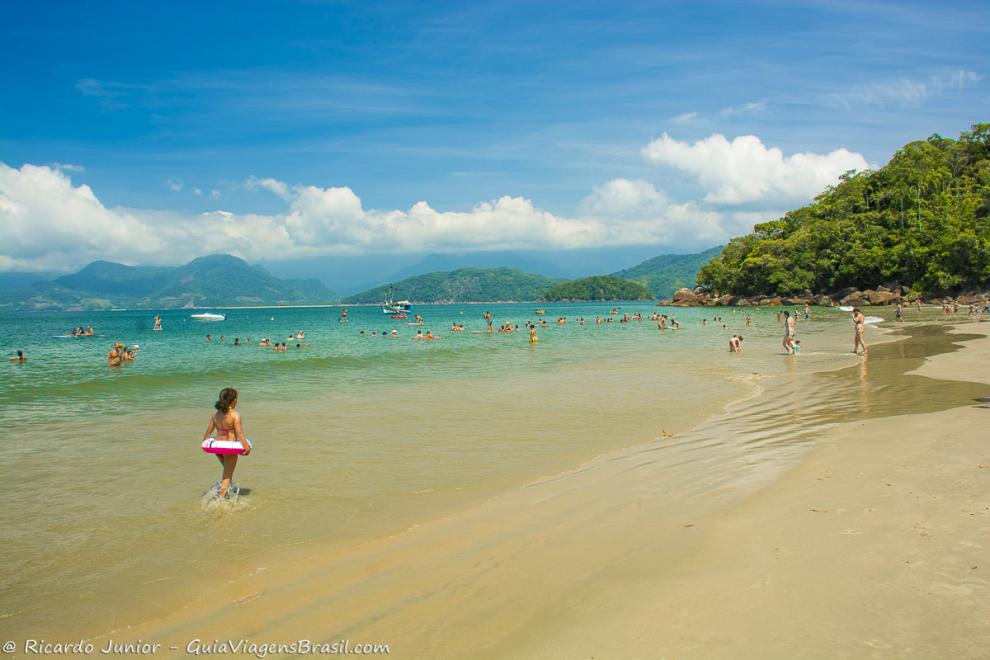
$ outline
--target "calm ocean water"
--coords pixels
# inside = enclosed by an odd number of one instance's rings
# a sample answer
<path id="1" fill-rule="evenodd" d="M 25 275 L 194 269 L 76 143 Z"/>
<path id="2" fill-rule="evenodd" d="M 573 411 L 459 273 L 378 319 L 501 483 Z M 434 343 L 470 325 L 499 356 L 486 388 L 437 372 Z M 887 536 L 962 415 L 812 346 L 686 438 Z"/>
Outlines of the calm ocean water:
<path id="1" fill-rule="evenodd" d="M 609 317 L 609 304 L 548 304 L 537 346 L 530 345 L 524 322 L 535 319 L 536 304 L 418 306 L 427 323 L 420 328 L 384 317 L 378 307 L 349 307 L 349 323 L 339 323 L 340 308 L 228 310 L 226 322 L 192 321 L 187 310 L 162 312 L 163 332 L 152 331 L 153 311 L 0 315 L 0 336 L 7 351 L 25 350 L 27 364 L 3 364 L 0 399 L 0 633 L 93 634 L 155 616 L 181 605 L 204 584 L 223 581 L 319 543 L 347 544 L 389 533 L 480 501 L 507 488 L 573 468 L 606 451 L 655 441 L 666 433 L 684 431 L 723 409 L 725 403 L 755 393 L 755 377 L 843 366 L 852 344 L 848 317 L 834 310 L 815 310 L 810 322 L 798 324 L 805 352 L 795 360 L 781 356 L 776 310 L 751 310 L 754 324 L 747 328 L 742 310 L 660 309 L 680 320 L 683 329 L 661 331 L 649 320 L 594 325 L 595 316 Z M 236 507 L 209 507 L 201 496 L 219 475 L 219 465 L 197 447 L 220 388 L 237 386 L 245 428 L 257 448 L 236 470 L 244 492 Z M 140 345 L 137 360 L 118 369 L 107 368 L 104 356 L 114 341 Z M 485 328 L 484 309 L 522 329 L 510 335 L 471 334 Z M 734 332 L 746 336 L 744 354 L 729 355 L 725 343 Z M 95 338 L 60 338 L 74 326 L 92 324 Z M 290 345 L 287 354 L 256 346 L 265 337 Z M 652 304 L 622 304 L 619 312 L 651 314 Z M 434 343 L 411 340 L 419 328 L 443 337 Z M 304 330 L 301 350 L 288 336 Z M 466 324 L 463 334 L 449 331 L 453 322 Z M 687 465 L 680 479 L 694 480 Z M 235 337 L 253 344 L 233 346 Z"/>
<path id="2" fill-rule="evenodd" d="M 0 422 L 8 429 L 49 421 L 53 416 L 122 414 L 208 405 L 222 387 L 233 385 L 243 390 L 242 399 L 274 401 L 312 397 L 330 388 L 347 390 L 429 382 L 453 378 L 481 379 L 518 372 L 550 369 L 598 355 L 646 351 L 664 353 L 721 351 L 732 331 L 758 336 L 775 336 L 779 327 L 766 321 L 776 313 L 766 310 L 753 312 L 761 322 L 747 329 L 739 312 L 698 309 L 665 309 L 681 321 L 683 330 L 661 333 L 648 320 L 623 324 L 616 315 L 610 325 L 595 326 L 595 314 L 609 319 L 610 304 L 550 305 L 544 318 L 553 327 L 540 330 L 539 350 L 531 350 L 524 322 L 535 319 L 536 304 L 504 304 L 496 305 L 425 305 L 414 310 L 427 320 L 421 328 L 383 316 L 379 307 L 350 307 L 348 323 L 339 323 L 340 308 L 314 308 L 227 310 L 226 322 L 195 321 L 187 310 L 162 311 L 163 332 L 153 332 L 153 312 L 103 312 L 0 315 L 0 335 L 7 353 L 25 350 L 30 362 L 8 370 L 0 384 Z M 140 346 L 138 360 L 119 369 L 107 369 L 105 355 L 114 341 Z M 509 336 L 471 334 L 486 327 L 481 315 L 484 309 L 492 310 L 497 324 L 509 320 L 523 331 Z M 256 346 L 262 338 L 286 342 L 290 349 L 284 354 Z M 620 312 L 649 314 L 657 309 L 651 304 L 620 304 Z M 76 325 L 93 325 L 95 337 L 64 338 Z M 421 329 L 444 337 L 436 342 L 409 341 Z M 726 331 L 714 322 L 701 328 L 701 318 L 725 317 Z M 295 333 L 305 331 L 304 348 L 296 349 Z M 466 324 L 466 332 L 449 332 L 454 322 Z M 233 346 L 235 338 L 252 340 L 250 345 Z M 553 321 L 565 315 L 569 322 L 560 328 Z M 380 336 L 395 329 L 400 336 Z M 584 316 L 584 328 L 575 320 Z"/>

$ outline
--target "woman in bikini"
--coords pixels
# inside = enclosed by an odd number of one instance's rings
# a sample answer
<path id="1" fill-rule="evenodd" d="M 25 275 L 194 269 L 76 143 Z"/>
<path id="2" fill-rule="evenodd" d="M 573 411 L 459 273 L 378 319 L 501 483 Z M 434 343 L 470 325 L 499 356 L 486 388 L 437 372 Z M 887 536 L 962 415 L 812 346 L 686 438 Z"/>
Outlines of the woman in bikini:
<path id="1" fill-rule="evenodd" d="M 852 319 L 855 325 L 854 348 L 854 354 L 858 354 L 858 349 L 862 346 L 864 358 L 868 355 L 868 350 L 864 339 L 865 325 L 865 316 L 858 308 L 854 308 L 852 314 Z"/>
<path id="2" fill-rule="evenodd" d="M 215 403 L 216 413 L 211 417 L 203 439 L 205 440 L 215 433 L 215 437 L 219 440 L 237 440 L 244 449 L 243 455 L 248 455 L 252 448 L 250 443 L 246 438 L 242 429 L 241 417 L 235 410 L 237 403 L 238 394 L 235 388 L 224 388 L 220 393 L 219 400 Z M 223 474 L 221 482 L 219 495 L 223 498 L 228 497 L 231 480 L 238 458 L 238 454 L 216 454 L 223 467 Z"/>

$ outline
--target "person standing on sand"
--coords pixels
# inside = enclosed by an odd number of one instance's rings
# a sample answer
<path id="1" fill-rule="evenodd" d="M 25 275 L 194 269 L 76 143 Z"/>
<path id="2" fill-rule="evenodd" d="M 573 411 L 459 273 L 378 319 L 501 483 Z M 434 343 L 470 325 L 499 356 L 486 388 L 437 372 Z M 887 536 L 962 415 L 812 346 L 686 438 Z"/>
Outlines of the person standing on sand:
<path id="1" fill-rule="evenodd" d="M 853 354 L 858 354 L 858 350 L 861 345 L 864 357 L 868 357 L 868 350 L 864 339 L 865 327 L 865 316 L 858 308 L 854 308 L 852 312 L 852 319 L 855 325 L 854 346 Z"/>
<path id="2" fill-rule="evenodd" d="M 203 437 L 206 441 L 213 433 L 218 440 L 234 440 L 242 444 L 244 457 L 251 453 L 252 446 L 243 433 L 240 415 L 234 410 L 237 404 L 238 394 L 236 389 L 229 387 L 221 390 L 219 398 L 215 405 L 216 412 L 211 417 Z M 223 467 L 219 494 L 222 499 L 228 497 L 231 480 L 237 463 L 238 454 L 215 454 Z"/>

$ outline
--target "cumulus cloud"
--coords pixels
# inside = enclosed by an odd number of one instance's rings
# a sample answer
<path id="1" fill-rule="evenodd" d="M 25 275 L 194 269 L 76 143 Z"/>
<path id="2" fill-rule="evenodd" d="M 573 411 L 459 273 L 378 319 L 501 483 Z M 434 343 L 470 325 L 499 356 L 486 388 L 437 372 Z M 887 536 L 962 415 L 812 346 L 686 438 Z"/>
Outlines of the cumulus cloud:
<path id="1" fill-rule="evenodd" d="M 98 258 L 133 263 L 174 263 L 207 253 L 229 252 L 250 260 L 331 254 L 598 247 L 609 245 L 716 242 L 726 237 L 723 214 L 693 202 L 676 204 L 646 181 L 617 179 L 595 188 L 582 203 L 576 217 L 562 217 L 539 208 L 526 198 L 507 196 L 481 203 L 466 211 L 440 211 L 421 200 L 406 210 L 368 210 L 349 187 L 292 186 L 276 180 L 257 180 L 256 186 L 284 194 L 288 204 L 282 212 L 270 214 L 235 213 L 219 210 L 197 215 L 104 206 L 87 185 L 74 185 L 66 173 L 55 168 L 26 165 L 17 170 L 0 162 L 0 270 L 72 269 Z"/>
<path id="2" fill-rule="evenodd" d="M 693 143 L 678 141 L 665 134 L 642 149 L 642 154 L 648 161 L 676 168 L 691 175 L 709 191 L 702 201 L 715 205 L 732 205 L 752 203 L 787 204 L 805 204 L 828 186 L 836 183 L 840 175 L 850 170 L 865 170 L 870 166 L 862 155 L 841 148 L 826 154 L 806 152 L 785 156 L 779 148 L 768 148 L 758 137 L 751 135 L 737 137 L 731 141 L 721 134 L 715 134 Z"/>
<path id="3" fill-rule="evenodd" d="M 241 185 L 244 189 L 269 191 L 285 202 L 281 210 L 270 213 L 232 213 L 222 209 L 200 214 L 105 206 L 89 186 L 71 182 L 72 167 L 24 165 L 17 170 L 0 162 L 0 270 L 69 270 L 99 258 L 136 263 L 175 263 L 213 252 L 228 252 L 249 260 L 349 254 L 530 249 L 562 249 L 627 245 L 711 245 L 750 230 L 753 224 L 781 216 L 777 209 L 803 205 L 849 170 L 869 167 L 862 155 L 840 149 L 827 154 L 801 153 L 786 155 L 751 135 L 729 140 L 718 133 L 693 143 L 681 142 L 664 134 L 641 150 L 647 161 L 679 169 L 694 177 L 706 190 L 700 200 L 678 200 L 644 179 L 616 178 L 593 188 L 570 218 L 541 209 L 529 199 L 506 195 L 460 211 L 439 210 L 420 200 L 406 210 L 370 210 L 349 186 L 294 185 L 272 178 L 251 177 Z M 170 179 L 165 184 L 176 193 L 185 189 L 181 179 Z M 206 200 L 206 191 L 192 186 L 192 193 Z M 208 198 L 220 200 L 221 190 L 210 189 Z"/>

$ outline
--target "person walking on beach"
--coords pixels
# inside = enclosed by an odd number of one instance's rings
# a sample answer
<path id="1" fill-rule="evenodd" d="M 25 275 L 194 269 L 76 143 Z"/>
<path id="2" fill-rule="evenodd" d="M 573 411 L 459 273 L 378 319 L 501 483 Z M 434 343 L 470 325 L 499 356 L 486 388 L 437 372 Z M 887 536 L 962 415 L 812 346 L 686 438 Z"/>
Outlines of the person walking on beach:
<path id="1" fill-rule="evenodd" d="M 864 357 L 868 357 L 868 350 L 864 339 L 865 327 L 865 316 L 858 308 L 854 308 L 852 312 L 852 318 L 855 327 L 854 344 L 853 354 L 858 354 L 859 347 L 862 347 Z"/>
<path id="2" fill-rule="evenodd" d="M 236 389 L 229 387 L 221 390 L 218 401 L 214 405 L 216 411 L 211 417 L 203 437 L 204 441 L 212 436 L 220 440 L 235 440 L 240 443 L 244 450 L 243 455 L 248 455 L 252 449 L 250 442 L 246 439 L 242 427 L 241 415 L 235 411 L 238 400 L 238 393 Z M 215 454 L 223 467 L 222 477 L 219 494 L 222 499 L 228 497 L 231 480 L 237 463 L 238 454 Z"/>

